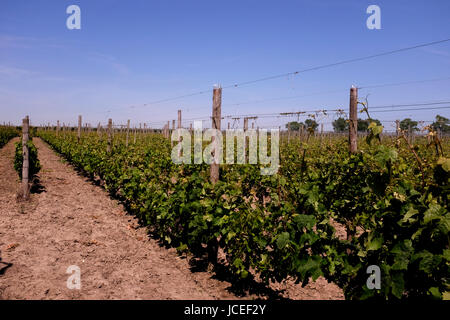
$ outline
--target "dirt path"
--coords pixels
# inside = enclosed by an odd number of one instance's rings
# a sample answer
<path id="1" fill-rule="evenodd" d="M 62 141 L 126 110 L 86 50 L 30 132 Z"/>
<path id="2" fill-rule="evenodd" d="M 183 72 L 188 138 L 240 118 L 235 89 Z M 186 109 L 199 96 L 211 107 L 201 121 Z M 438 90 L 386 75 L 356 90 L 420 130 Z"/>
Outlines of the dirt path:
<path id="1" fill-rule="evenodd" d="M 19 182 L 12 164 L 14 141 L 6 145 L 0 152 L 0 246 L 2 262 L 11 263 L 10 267 L 0 263 L 0 299 L 237 299 L 235 295 L 228 290 L 230 283 L 213 279 L 210 272 L 190 272 L 188 261 L 177 256 L 175 250 L 160 247 L 156 241 L 148 237 L 145 228 L 138 228 L 136 219 L 126 214 L 122 206 L 110 198 L 102 188 L 93 185 L 62 160 L 39 139 L 34 138 L 42 168 L 39 177 L 43 190 L 32 195 L 32 202 L 25 204 L 15 201 Z M 283 287 L 288 295 L 295 299 L 342 299 L 341 289 L 322 280 L 305 288 L 300 288 L 288 284 Z M 81 269 L 81 290 L 67 289 L 67 268 L 74 265 Z"/>

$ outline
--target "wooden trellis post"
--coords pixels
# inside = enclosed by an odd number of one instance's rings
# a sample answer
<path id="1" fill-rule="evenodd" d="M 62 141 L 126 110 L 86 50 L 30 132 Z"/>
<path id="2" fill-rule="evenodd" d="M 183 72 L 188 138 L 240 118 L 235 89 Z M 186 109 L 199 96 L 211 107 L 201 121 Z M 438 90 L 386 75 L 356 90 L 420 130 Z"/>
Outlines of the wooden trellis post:
<path id="1" fill-rule="evenodd" d="M 221 127 L 221 109 L 222 91 L 222 87 L 217 87 L 213 89 L 213 96 L 212 119 L 212 128 L 220 131 Z M 219 163 L 215 163 L 214 159 L 210 169 L 210 179 L 211 183 L 216 184 L 219 180 Z M 214 151 L 213 156 L 213 160 L 216 155 Z M 221 144 L 219 147 L 222 148 Z M 213 137 L 214 141 L 216 139 Z"/>
<path id="2" fill-rule="evenodd" d="M 129 141 L 129 134 L 130 124 L 130 120 L 127 120 L 127 124 L 126 137 L 126 147 L 128 147 Z"/>
<path id="3" fill-rule="evenodd" d="M 82 121 L 82 117 L 83 116 L 79 115 L 78 120 L 78 132 L 77 134 L 78 142 L 80 142 L 81 136 L 81 131 Z"/>
<path id="4" fill-rule="evenodd" d="M 248 146 L 246 133 L 248 130 L 248 118 L 245 117 L 244 120 L 244 164 L 248 163 L 247 162 L 247 150 Z"/>
<path id="5" fill-rule="evenodd" d="M 171 141 L 171 145 L 173 148 L 173 144 L 174 144 L 171 138 L 171 135 L 172 133 L 175 129 L 175 120 L 172 120 L 172 132 L 170 133 L 170 137 L 169 138 Z"/>
<path id="6" fill-rule="evenodd" d="M 177 128 L 180 129 L 181 129 L 182 125 L 181 126 L 182 116 L 181 110 L 178 110 L 178 121 Z M 179 144 L 178 156 L 181 157 L 181 135 L 180 135 L 178 140 Z"/>
<path id="7" fill-rule="evenodd" d="M 357 151 L 357 112 L 358 92 L 357 88 L 353 87 L 350 89 L 350 93 L 349 120 L 350 120 L 349 127 L 349 149 L 350 153 L 356 153 Z"/>
<path id="8" fill-rule="evenodd" d="M 112 119 L 109 119 L 108 122 L 108 137 L 107 152 L 110 153 L 112 149 Z"/>
<path id="9" fill-rule="evenodd" d="M 28 199 L 29 195 L 29 151 L 28 147 L 29 133 L 29 117 L 27 116 L 23 119 L 22 130 L 22 149 L 23 155 L 22 178 L 23 199 Z"/>

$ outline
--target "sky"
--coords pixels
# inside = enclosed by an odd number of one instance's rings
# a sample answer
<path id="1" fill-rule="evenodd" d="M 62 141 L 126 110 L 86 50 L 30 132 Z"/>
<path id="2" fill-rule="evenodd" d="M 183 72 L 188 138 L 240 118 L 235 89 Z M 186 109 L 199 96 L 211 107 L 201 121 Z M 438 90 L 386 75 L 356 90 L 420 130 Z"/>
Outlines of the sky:
<path id="1" fill-rule="evenodd" d="M 235 84 L 346 60 L 450 38 L 450 0 L 339 0 L 233 0 L 221 1 L 189 0 L 26 0 L 1 0 L 0 5 L 0 123 L 7 122 L 18 124 L 28 114 L 33 125 L 57 122 L 75 125 L 79 114 L 83 116 L 83 121 L 95 126 L 112 118 L 115 124 L 124 124 L 129 118 L 133 126 L 142 123 L 157 128 L 177 117 L 177 110 L 182 109 L 183 125 L 187 127 L 192 119 L 205 119 L 205 126 L 210 125 L 213 86 L 219 84 L 225 87 Z M 222 115 L 267 114 L 328 109 L 349 109 L 349 88 L 428 80 L 432 81 L 359 89 L 359 100 L 367 99 L 370 107 L 392 105 L 450 101 L 450 41 L 444 43 L 371 59 L 255 83 L 244 86 L 223 89 Z M 450 106 L 449 104 L 429 105 L 413 111 L 396 111 L 374 108 L 371 116 L 381 120 L 387 130 L 392 130 L 396 119 L 412 118 L 421 121 L 432 121 L 437 114 L 450 118 L 450 109 L 428 109 Z M 277 127 L 289 121 L 305 121 L 305 117 L 260 117 L 254 121 L 257 127 Z M 65 24 L 69 16 L 65 11 L 69 5 L 78 5 L 81 10 L 81 29 L 69 30 Z M 381 30 L 368 30 L 366 21 L 370 15 L 365 11 L 369 5 L 378 5 L 381 10 Z M 324 124 L 324 130 L 331 130 L 331 123 L 338 114 L 317 115 L 317 121 Z M 205 93 L 159 103 L 154 102 L 198 92 Z"/>

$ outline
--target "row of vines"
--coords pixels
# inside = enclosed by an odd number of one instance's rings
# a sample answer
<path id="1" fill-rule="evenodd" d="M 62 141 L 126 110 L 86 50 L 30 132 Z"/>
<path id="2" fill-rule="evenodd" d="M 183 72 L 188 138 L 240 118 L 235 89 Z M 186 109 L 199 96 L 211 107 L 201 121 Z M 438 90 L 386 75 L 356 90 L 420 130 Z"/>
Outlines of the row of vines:
<path id="1" fill-rule="evenodd" d="M 0 126 L 0 148 L 2 147 L 14 137 L 15 137 L 19 135 L 19 131 L 15 128 L 11 127 Z"/>
<path id="2" fill-rule="evenodd" d="M 126 147 L 124 134 L 115 134 L 111 153 L 107 152 L 107 139 L 94 133 L 84 133 L 79 141 L 74 133 L 38 132 L 40 136 L 69 161 L 95 179 L 101 179 L 109 192 L 124 200 L 130 210 L 166 244 L 196 255 L 209 254 L 210 261 L 215 262 L 218 248 L 224 252 L 227 267 L 239 279 L 249 279 L 256 275 L 266 283 L 291 278 L 304 285 L 321 276 L 339 285 L 348 299 L 376 298 L 381 299 L 425 297 L 442 299 L 450 289 L 450 263 L 449 232 L 450 228 L 449 195 L 450 160 L 443 155 L 448 154 L 449 142 L 417 138 L 414 147 L 402 138 L 381 137 L 382 127 L 374 124 L 367 139 L 359 141 L 360 152 L 349 156 L 347 139 L 338 137 L 324 141 L 311 137 L 307 142 L 298 140 L 282 141 L 280 145 L 280 171 L 274 176 L 262 176 L 258 165 L 220 165 L 220 182 L 214 185 L 209 182 L 209 166 L 205 164 L 177 165 L 171 161 L 171 142 L 156 133 L 140 136 L 137 142 Z M 367 268 L 370 264 L 381 268 L 381 288 L 371 290 L 366 286 Z M 334 228 L 338 225 L 345 226 L 347 238 L 338 237 Z"/>

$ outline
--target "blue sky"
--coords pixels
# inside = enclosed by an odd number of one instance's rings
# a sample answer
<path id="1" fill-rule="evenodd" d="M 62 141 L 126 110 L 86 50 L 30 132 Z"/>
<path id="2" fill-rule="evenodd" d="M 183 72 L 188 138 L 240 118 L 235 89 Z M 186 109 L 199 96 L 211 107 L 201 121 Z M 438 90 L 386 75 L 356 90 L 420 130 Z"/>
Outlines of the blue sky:
<path id="1" fill-rule="evenodd" d="M 144 122 L 160 128 L 165 121 L 175 119 L 178 109 L 183 109 L 183 119 L 206 118 L 211 114 L 212 89 L 214 84 L 227 85 L 433 41 L 450 38 L 450 0 L 392 0 L 388 1 L 342 0 L 267 1 L 139 0 L 51 0 L 34 1 L 1 0 L 0 5 L 0 121 L 17 123 L 27 114 L 34 124 L 59 121 L 75 125 L 78 114 L 94 126 L 99 122 L 106 123 L 110 116 L 115 123 L 124 123 L 130 118 L 133 124 Z M 258 83 L 240 88 L 224 89 L 222 114 L 227 115 L 343 108 L 348 109 L 350 85 L 361 86 L 450 77 L 450 41 L 442 44 L 397 54 Z M 369 94 L 370 106 L 437 101 L 450 101 L 450 79 L 439 81 L 359 90 L 361 98 Z M 392 120 L 411 117 L 417 120 L 430 121 L 438 114 L 450 117 L 450 109 L 374 113 L 373 117 L 385 121 L 386 129 L 392 129 Z M 81 30 L 67 30 L 66 25 L 66 8 L 73 3 L 81 7 Z M 381 30 L 368 30 L 366 9 L 371 3 L 381 7 Z M 295 119 L 261 118 L 255 122 L 260 127 L 278 126 Z M 208 93 L 163 103 L 143 106 L 151 102 L 204 90 Z M 335 115 L 317 117 L 329 130 Z M 282 97 L 298 97 L 270 101 Z"/>

